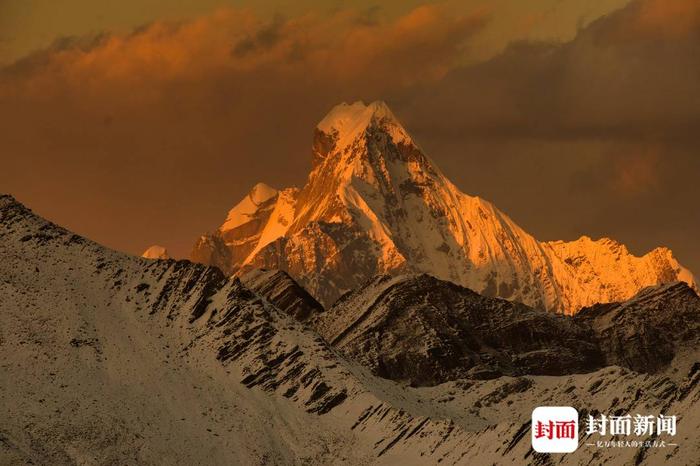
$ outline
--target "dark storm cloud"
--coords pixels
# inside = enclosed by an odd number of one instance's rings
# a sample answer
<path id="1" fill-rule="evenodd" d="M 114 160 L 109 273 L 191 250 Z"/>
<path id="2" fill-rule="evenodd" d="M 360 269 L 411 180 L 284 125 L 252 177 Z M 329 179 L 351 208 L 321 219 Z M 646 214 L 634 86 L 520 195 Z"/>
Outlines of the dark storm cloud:
<path id="1" fill-rule="evenodd" d="M 380 23 L 379 14 L 383 9 L 377 5 L 373 5 L 359 12 L 356 19 L 357 24 L 361 26 L 375 26 Z"/>
<path id="2" fill-rule="evenodd" d="M 32 74 L 40 72 L 50 65 L 55 56 L 65 51 L 75 51 L 88 52 L 103 43 L 109 36 L 105 33 L 101 33 L 88 36 L 64 36 L 56 38 L 49 47 L 30 54 L 6 66 L 0 68 L 0 78 L 10 78 L 14 75 L 15 79 L 20 79 L 32 76 Z"/>

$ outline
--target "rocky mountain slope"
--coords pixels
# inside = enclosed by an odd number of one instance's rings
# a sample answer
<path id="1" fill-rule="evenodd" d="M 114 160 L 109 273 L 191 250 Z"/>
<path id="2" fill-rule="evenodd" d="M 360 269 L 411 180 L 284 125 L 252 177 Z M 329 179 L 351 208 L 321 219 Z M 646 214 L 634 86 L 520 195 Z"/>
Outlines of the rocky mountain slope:
<path id="1" fill-rule="evenodd" d="M 326 306 L 377 274 L 426 273 L 464 286 L 485 295 L 522 302 L 531 306 L 570 314 L 595 303 L 623 301 L 645 287 L 680 280 L 696 287 L 693 275 L 679 264 L 667 248 L 659 248 L 642 257 L 634 257 L 624 246 L 608 238 L 594 241 L 585 236 L 574 242 L 538 242 L 488 201 L 462 193 L 423 152 L 384 103 L 378 101 L 366 106 L 360 102 L 336 106 L 316 127 L 312 150 L 312 169 L 306 185 L 299 191 L 289 189 L 279 192 L 259 184 L 231 212 L 225 222 L 215 233 L 201 237 L 193 249 L 192 260 L 219 267 L 228 275 L 254 268 L 284 269 Z"/>
<path id="2" fill-rule="evenodd" d="M 234 279 L 229 279 L 216 269 L 183 261 L 143 259 L 114 252 L 39 218 L 9 196 L 0 196 L 0 464 L 104 465 L 277 464 L 561 464 L 694 464 L 700 453 L 695 434 L 700 428 L 700 368 L 696 346 L 676 353 L 668 367 L 650 375 L 615 367 L 579 375 L 501 377 L 488 381 L 464 379 L 428 388 L 411 388 L 376 376 L 340 355 L 307 326 L 299 322 L 271 302 Z M 534 454 L 528 440 L 530 411 L 537 405 L 573 405 L 584 413 L 617 411 L 679 414 L 677 446 L 662 449 L 600 448 L 584 446 L 566 457 Z M 283 276 L 270 273 L 277 285 L 265 287 L 284 304 L 298 302 Z M 620 321 L 628 308 L 595 308 L 584 313 Z M 671 330 L 685 336 L 691 313 Z M 670 331 L 658 321 L 658 332 Z"/>
<path id="3" fill-rule="evenodd" d="M 382 377 L 415 385 L 434 385 L 462 378 L 491 379 L 506 375 L 562 375 L 595 371 L 604 367 L 616 365 L 642 372 L 656 372 L 666 368 L 678 352 L 691 351 L 700 343 L 700 297 L 686 284 L 681 282 L 644 289 L 630 301 L 596 306 L 585 309 L 574 317 L 557 315 L 500 299 L 484 297 L 458 285 L 424 275 L 379 276 L 338 300 L 327 312 L 315 315 L 312 325 L 329 343 Z"/>
<path id="4" fill-rule="evenodd" d="M 590 344 L 593 332 L 575 325 L 572 319 L 544 311 L 536 311 L 522 304 L 482 296 L 461 286 L 426 275 L 394 276 L 378 276 L 355 291 L 345 295 L 317 320 L 315 327 L 326 340 L 349 356 L 361 362 L 379 376 L 416 385 L 432 385 L 461 378 L 495 378 L 501 375 L 540 374 L 561 374 L 593 371 L 601 366 L 602 356 L 596 347 Z"/>
<path id="5" fill-rule="evenodd" d="M 605 364 L 623 366 L 641 372 L 656 372 L 667 366 L 679 352 L 691 350 L 698 347 L 700 343 L 700 299 L 695 291 L 682 282 L 678 282 L 644 289 L 630 300 L 620 303 L 600 304 L 583 310 L 577 314 L 575 320 L 593 329 L 596 342 L 605 356 Z"/>
<path id="6" fill-rule="evenodd" d="M 276 307 L 302 323 L 310 320 L 324 312 L 323 308 L 305 289 L 300 286 L 285 272 L 274 270 L 254 269 L 239 277 L 246 287 L 270 301 Z"/>

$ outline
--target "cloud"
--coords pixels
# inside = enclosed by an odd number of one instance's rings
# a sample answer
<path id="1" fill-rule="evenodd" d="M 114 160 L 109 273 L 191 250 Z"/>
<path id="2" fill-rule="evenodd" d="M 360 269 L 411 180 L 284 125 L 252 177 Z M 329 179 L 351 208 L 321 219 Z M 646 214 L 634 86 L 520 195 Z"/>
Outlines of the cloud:
<path id="1" fill-rule="evenodd" d="M 619 39 L 628 40 L 657 40 L 682 39 L 690 35 L 697 36 L 700 23 L 700 4 L 693 0 L 648 0 L 635 2 L 631 7 L 623 11 L 612 33 Z"/>
<path id="2" fill-rule="evenodd" d="M 432 129 L 448 134 L 498 138 L 605 138 L 634 140 L 677 139 L 695 138 L 695 129 L 700 120 L 700 2 L 686 0 L 649 0 L 633 2 L 623 9 L 597 20 L 581 31 L 573 41 L 566 43 L 512 43 L 505 52 L 484 63 L 453 69 L 435 89 L 428 89 L 411 104 L 429 115 L 440 108 L 452 116 L 450 125 Z"/>
<path id="3" fill-rule="evenodd" d="M 273 70 L 282 79 L 312 79 L 316 81 L 334 81 L 339 84 L 352 84 L 361 77 L 372 82 L 406 85 L 443 76 L 455 63 L 466 40 L 482 27 L 487 17 L 481 12 L 463 16 L 449 14 L 443 7 L 425 4 L 392 21 L 374 21 L 372 11 L 338 10 L 328 15 L 312 13 L 288 19 L 278 16 L 269 22 L 246 10 L 222 9 L 210 15 L 184 22 L 154 22 L 126 35 L 103 34 L 97 37 L 60 39 L 51 47 L 18 62 L 1 73 L 0 90 L 43 95 L 78 88 L 86 92 L 109 92 L 117 88 L 128 88 L 130 92 L 161 86 L 163 82 L 190 80 L 215 80 Z"/>

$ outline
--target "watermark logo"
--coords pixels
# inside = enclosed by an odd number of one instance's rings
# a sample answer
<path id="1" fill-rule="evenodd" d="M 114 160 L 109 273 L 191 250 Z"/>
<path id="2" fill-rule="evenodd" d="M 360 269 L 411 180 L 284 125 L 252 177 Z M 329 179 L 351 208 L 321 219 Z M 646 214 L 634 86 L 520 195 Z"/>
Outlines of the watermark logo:
<path id="1" fill-rule="evenodd" d="M 657 416 L 636 414 L 632 416 L 628 414 L 624 415 L 610 416 L 602 414 L 596 417 L 589 415 L 586 424 L 585 434 L 593 441 L 592 435 L 597 434 L 594 443 L 587 442 L 586 446 L 594 446 L 598 448 L 665 448 L 671 446 L 678 446 L 671 439 L 676 436 L 676 416 L 667 416 L 662 414 Z"/>
<path id="2" fill-rule="evenodd" d="M 535 451 L 542 453 L 568 453 L 576 450 L 579 443 L 579 418 L 577 410 L 572 407 L 539 407 L 532 411 L 532 446 Z"/>
<path id="3" fill-rule="evenodd" d="M 581 432 L 585 439 L 585 446 L 600 448 L 664 448 L 678 445 L 672 441 L 676 434 L 676 415 L 644 415 L 638 414 L 610 415 L 600 414 L 596 416 L 588 415 Z M 538 407 L 532 413 L 532 448 L 539 453 L 573 453 L 579 446 L 579 415 L 574 407 Z"/>

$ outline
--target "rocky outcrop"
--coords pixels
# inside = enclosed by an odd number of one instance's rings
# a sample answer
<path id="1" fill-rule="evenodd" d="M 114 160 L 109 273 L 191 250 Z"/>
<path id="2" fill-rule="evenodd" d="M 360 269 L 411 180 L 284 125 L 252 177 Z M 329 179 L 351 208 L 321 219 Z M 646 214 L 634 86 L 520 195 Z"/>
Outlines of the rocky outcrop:
<path id="1" fill-rule="evenodd" d="M 592 331 L 563 316 L 536 310 L 522 304 L 482 296 L 466 288 L 423 274 L 393 277 L 386 275 L 375 278 L 354 292 L 347 294 L 317 320 L 316 328 L 327 341 L 350 357 L 369 367 L 379 376 L 416 385 L 433 385 L 461 378 L 494 378 L 504 375 L 546 374 L 557 375 L 591 371 L 602 366 L 602 354 L 592 342 Z"/>
<path id="2" fill-rule="evenodd" d="M 321 314 L 324 310 L 322 306 L 303 288 L 296 283 L 285 271 L 273 270 L 255 269 L 241 276 L 240 279 L 247 288 L 264 297 L 276 307 L 299 321 L 304 322 Z"/>
<path id="3" fill-rule="evenodd" d="M 667 367 L 679 352 L 698 347 L 700 343 L 700 299 L 695 291 L 682 282 L 668 284 L 644 289 L 630 300 L 621 303 L 601 304 L 584 309 L 576 315 L 575 320 L 589 326 L 593 329 L 597 344 L 605 356 L 605 365 L 618 365 L 640 372 L 657 372 Z"/>
<path id="4" fill-rule="evenodd" d="M 232 265 L 234 262 L 234 254 L 224 241 L 219 232 L 215 232 L 200 236 L 194 246 L 190 257 L 193 262 L 212 266 L 216 267 L 229 276 L 232 272 Z"/>
<path id="5" fill-rule="evenodd" d="M 643 290 L 629 302 L 597 306 L 584 310 L 575 317 L 560 316 L 504 300 L 485 297 L 457 285 L 424 275 L 380 276 L 344 296 L 324 314 L 317 316 L 315 327 L 326 340 L 345 354 L 368 367 L 378 376 L 417 385 L 434 385 L 462 378 L 487 379 L 507 375 L 562 375 L 590 372 L 613 364 L 641 372 L 655 372 L 667 367 L 680 350 L 694 348 L 700 337 L 700 297 L 683 282 Z"/>

